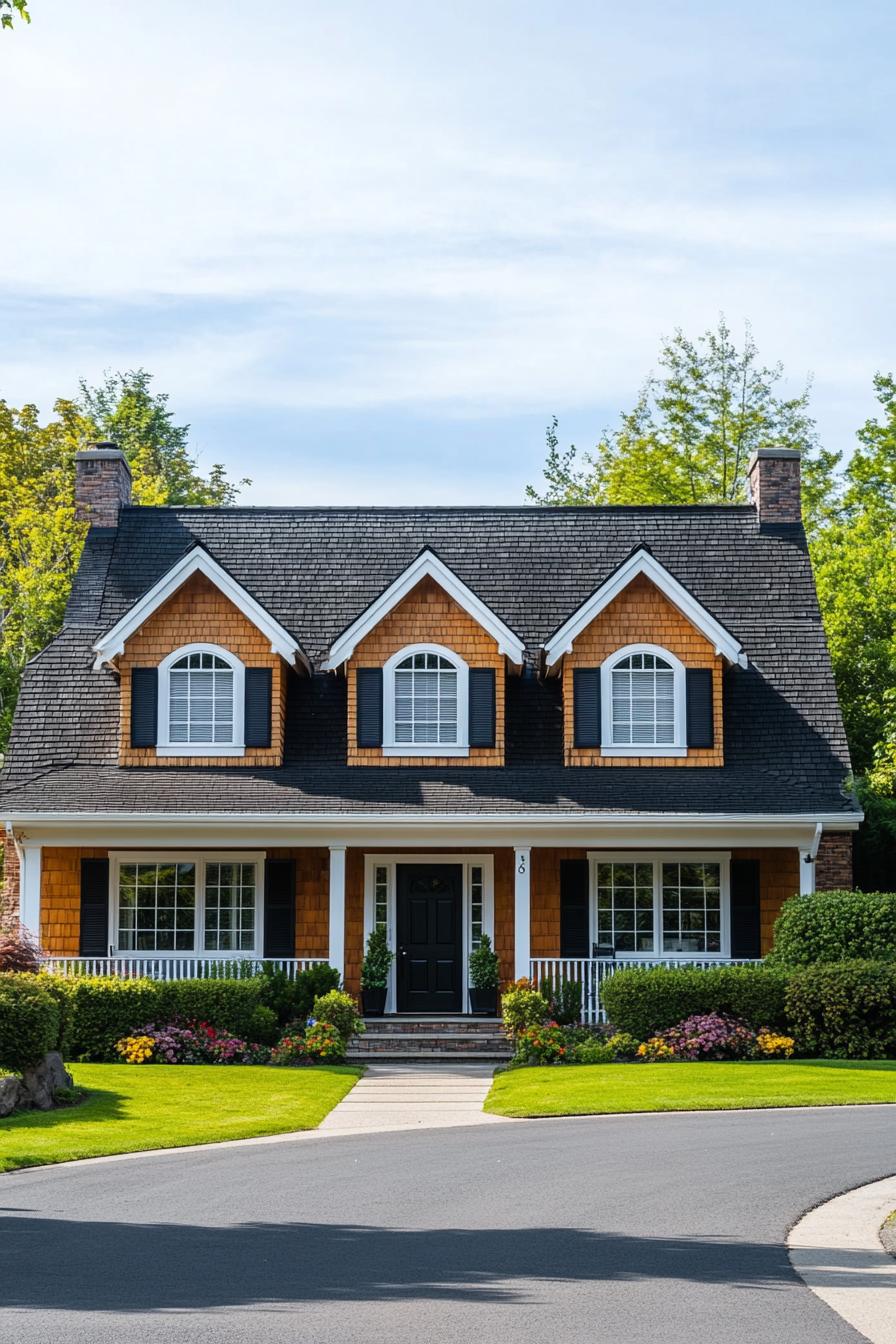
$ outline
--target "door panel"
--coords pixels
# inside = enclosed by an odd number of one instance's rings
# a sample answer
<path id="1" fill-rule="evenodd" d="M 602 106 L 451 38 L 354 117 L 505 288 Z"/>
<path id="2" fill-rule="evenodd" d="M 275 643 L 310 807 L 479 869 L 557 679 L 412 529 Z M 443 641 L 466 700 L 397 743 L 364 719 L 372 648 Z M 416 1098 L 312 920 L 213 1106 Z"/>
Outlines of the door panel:
<path id="1" fill-rule="evenodd" d="M 402 1012 L 435 1013 L 456 1013 L 462 1008 L 462 869 L 460 865 L 438 864 L 400 864 L 397 868 L 398 965 L 397 970 L 398 1010 Z"/>

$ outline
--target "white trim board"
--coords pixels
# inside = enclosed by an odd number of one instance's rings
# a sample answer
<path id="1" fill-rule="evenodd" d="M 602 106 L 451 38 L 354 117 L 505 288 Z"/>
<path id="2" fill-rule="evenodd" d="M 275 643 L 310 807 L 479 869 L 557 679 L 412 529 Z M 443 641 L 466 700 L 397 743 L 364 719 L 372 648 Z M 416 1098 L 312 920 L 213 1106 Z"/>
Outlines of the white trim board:
<path id="1" fill-rule="evenodd" d="M 298 663 L 310 672 L 309 663 L 297 642 L 238 582 L 201 547 L 197 546 L 188 552 L 151 588 L 127 612 L 92 648 L 95 654 L 94 671 L 122 654 L 129 637 L 194 574 L 201 573 L 213 583 L 270 642 L 271 652 L 279 655 L 291 665 Z"/>
<path id="2" fill-rule="evenodd" d="M 683 816 L 584 814 L 577 816 L 517 814 L 346 814 L 144 813 L 13 813 L 8 817 L 20 839 L 32 844 L 117 847 L 145 845 L 215 847 L 222 846 L 293 847 L 348 846 L 356 848 L 451 846 L 466 851 L 473 847 L 547 847 L 664 848 L 759 847 L 809 849 L 820 820 L 825 830 L 848 832 L 858 828 L 859 816 L 804 814 L 774 816 L 700 815 Z"/>
<path id="3" fill-rule="evenodd" d="M 335 671 L 351 657 L 358 645 L 405 596 L 424 578 L 430 577 L 453 598 L 498 644 L 499 652 L 517 666 L 522 666 L 526 647 L 508 626 L 430 550 L 426 549 L 400 574 L 332 644 L 327 660 L 323 664 L 323 670 Z"/>
<path id="4" fill-rule="evenodd" d="M 568 619 L 542 646 L 548 671 L 554 667 L 564 655 L 571 652 L 574 642 L 583 631 L 636 577 L 643 576 L 649 579 L 695 628 L 712 643 L 716 653 L 743 668 L 747 668 L 747 659 L 742 646 L 683 586 L 646 548 L 640 548 L 631 554 L 613 573 Z"/>

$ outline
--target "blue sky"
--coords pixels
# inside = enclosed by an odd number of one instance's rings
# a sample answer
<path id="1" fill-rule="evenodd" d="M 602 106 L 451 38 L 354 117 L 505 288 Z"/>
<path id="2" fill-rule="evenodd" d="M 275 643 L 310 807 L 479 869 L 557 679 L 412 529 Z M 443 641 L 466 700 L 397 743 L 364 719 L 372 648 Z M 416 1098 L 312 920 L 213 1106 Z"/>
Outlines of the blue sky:
<path id="1" fill-rule="evenodd" d="M 736 332 L 749 320 L 765 360 L 783 362 L 795 390 L 813 374 L 815 411 L 826 445 L 849 449 L 855 429 L 874 409 L 872 373 L 896 368 L 896 94 L 892 77 L 896 8 L 890 0 L 837 3 L 528 3 L 336 3 L 155 0 L 152 5 L 106 0 L 32 0 L 33 25 L 0 36 L 0 81 L 4 109 L 0 275 L 0 397 L 42 407 L 108 368 L 148 367 L 191 433 L 202 460 L 254 478 L 246 503 L 523 502 L 525 483 L 539 480 L 547 419 L 559 415 L 561 439 L 587 446 L 632 403 L 664 336 L 680 325 L 694 335 L 725 313 Z"/>

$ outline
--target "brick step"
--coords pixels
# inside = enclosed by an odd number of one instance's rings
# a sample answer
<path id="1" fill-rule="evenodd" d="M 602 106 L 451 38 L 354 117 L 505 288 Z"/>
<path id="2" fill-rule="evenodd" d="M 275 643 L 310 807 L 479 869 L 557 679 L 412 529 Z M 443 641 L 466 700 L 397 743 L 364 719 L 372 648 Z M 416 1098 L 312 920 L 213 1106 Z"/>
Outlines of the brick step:
<path id="1" fill-rule="evenodd" d="M 506 1063 L 510 1057 L 509 1052 L 499 1054 L 495 1051 L 481 1050 L 465 1052 L 458 1052 L 450 1050 L 435 1051 L 427 1049 L 421 1049 L 410 1051 L 356 1052 L 349 1048 L 346 1058 L 348 1063 L 415 1063 L 419 1061 L 433 1062 L 442 1062 L 447 1065 L 461 1062 L 492 1063 L 497 1064 Z"/>
<path id="2" fill-rule="evenodd" d="M 436 1031 L 440 1032 L 466 1034 L 470 1033 L 493 1034 L 502 1032 L 499 1018 L 477 1018 L 465 1017 L 437 1018 L 409 1018 L 388 1016 L 390 1017 L 366 1018 L 365 1023 L 368 1034 L 385 1031 L 411 1035 L 417 1033 L 426 1034 Z"/>
<path id="3" fill-rule="evenodd" d="M 459 1052 L 485 1049 L 502 1053 L 510 1053 L 510 1047 L 505 1038 L 499 1036 L 489 1037 L 462 1037 L 436 1034 L 425 1036 L 412 1037 L 388 1036 L 354 1038 L 350 1047 L 353 1051 L 361 1053 L 373 1053 L 385 1050 L 406 1051 L 410 1052 L 420 1049 L 430 1049 Z"/>

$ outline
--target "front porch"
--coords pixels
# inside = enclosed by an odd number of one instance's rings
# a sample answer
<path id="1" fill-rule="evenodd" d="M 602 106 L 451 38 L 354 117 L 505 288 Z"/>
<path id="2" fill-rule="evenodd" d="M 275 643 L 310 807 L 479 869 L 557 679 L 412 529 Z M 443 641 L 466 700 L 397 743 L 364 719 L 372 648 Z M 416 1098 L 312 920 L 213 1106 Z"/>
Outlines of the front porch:
<path id="1" fill-rule="evenodd" d="M 253 975 L 269 964 L 291 976 L 326 961 L 338 969 L 349 992 L 358 994 L 366 938 L 380 925 L 395 955 L 386 1012 L 446 1018 L 468 1012 L 469 955 L 486 933 L 498 955 L 502 984 L 524 977 L 580 983 L 584 1021 L 601 1020 L 601 984 L 623 966 L 737 964 L 761 958 L 770 949 L 774 919 L 786 898 L 814 887 L 817 825 L 621 825 L 588 827 L 589 846 L 569 843 L 586 831 L 582 824 L 555 826 L 543 843 L 524 846 L 499 843 L 504 824 L 443 828 L 448 845 L 424 847 L 408 825 L 393 834 L 399 844 L 383 845 L 388 827 L 371 827 L 353 843 L 337 843 L 332 834 L 287 844 L 286 825 L 250 833 L 209 827 L 190 848 L 184 834 L 170 827 L 134 828 L 123 842 L 102 844 L 98 826 L 40 839 L 32 833 L 14 843 L 22 874 L 15 894 L 21 921 L 39 937 L 48 968 L 63 974 L 109 974 L 167 979 Z"/>

